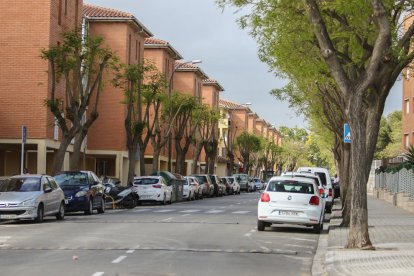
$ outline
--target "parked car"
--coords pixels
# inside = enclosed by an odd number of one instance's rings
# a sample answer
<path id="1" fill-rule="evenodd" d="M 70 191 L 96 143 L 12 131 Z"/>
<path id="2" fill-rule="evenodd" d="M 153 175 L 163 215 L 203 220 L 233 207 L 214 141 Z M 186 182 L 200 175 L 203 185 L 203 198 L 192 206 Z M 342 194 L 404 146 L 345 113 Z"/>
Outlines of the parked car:
<path id="1" fill-rule="evenodd" d="M 214 186 L 208 174 L 198 174 L 196 175 L 192 175 L 190 176 L 196 177 L 199 182 L 199 184 L 203 186 L 203 196 L 210 197 L 214 195 Z"/>
<path id="2" fill-rule="evenodd" d="M 229 195 L 234 193 L 232 184 L 231 184 L 230 180 L 225 177 L 221 177 L 220 179 L 223 184 L 225 185 L 226 189 L 226 194 Z"/>
<path id="3" fill-rule="evenodd" d="M 140 177 L 134 177 L 133 185 L 135 190 L 139 196 L 139 202 L 144 202 L 153 201 L 158 202 L 164 204 L 170 203 L 171 205 L 172 199 L 172 186 L 167 184 L 165 180 L 162 176 L 142 176 Z"/>
<path id="4" fill-rule="evenodd" d="M 194 199 L 198 198 L 199 190 L 200 186 L 199 186 L 198 182 L 196 182 L 195 178 L 191 177 L 184 177 L 185 181 L 184 185 L 183 186 L 183 199 L 192 200 L 196 200 Z"/>
<path id="5" fill-rule="evenodd" d="M 321 180 L 322 184 L 327 192 L 328 196 L 327 200 L 326 201 L 326 211 L 327 213 L 331 213 L 333 205 L 334 199 L 334 192 L 331 180 L 331 178 L 327 169 L 318 167 L 301 167 L 296 171 L 301 172 L 309 172 L 319 176 Z"/>
<path id="6" fill-rule="evenodd" d="M 240 186 L 240 190 L 243 191 L 251 192 L 252 186 L 251 188 L 251 183 L 247 174 L 233 174 L 233 176 L 237 181 Z"/>
<path id="7" fill-rule="evenodd" d="M 225 178 L 231 183 L 232 189 L 234 194 L 240 194 L 240 186 L 238 182 L 235 177 L 231 176 L 226 176 Z"/>
<path id="8" fill-rule="evenodd" d="M 308 172 L 299 172 L 301 173 L 295 172 L 286 172 L 281 174 L 283 175 L 281 176 L 290 177 L 303 177 L 311 179 L 313 179 L 317 185 L 319 189 L 319 192 L 325 203 L 325 211 L 326 209 L 328 198 L 328 190 L 325 185 L 324 187 L 320 178 L 317 174 L 313 174 Z"/>
<path id="9" fill-rule="evenodd" d="M 214 186 L 214 195 L 217 196 L 221 196 L 225 195 L 225 191 L 226 189 L 225 185 L 221 182 L 220 178 L 216 175 L 209 175 L 212 182 Z"/>
<path id="10" fill-rule="evenodd" d="M 14 220 L 27 219 L 31 219 L 37 222 L 42 222 L 45 216 L 56 216 L 56 219 L 60 220 L 64 219 L 65 212 L 64 208 L 65 204 L 65 197 L 62 190 L 51 176 L 45 175 L 19 175 L 6 179 L 0 186 L 0 219 Z"/>
<path id="11" fill-rule="evenodd" d="M 253 180 L 256 190 L 262 190 L 264 187 L 264 181 L 259 178 L 253 178 Z"/>
<path id="12" fill-rule="evenodd" d="M 65 212 L 75 212 L 82 211 L 87 215 L 93 214 L 93 210 L 97 210 L 98 213 L 105 213 L 105 196 L 104 192 L 105 188 L 99 178 L 91 171 L 62 171 L 55 175 L 55 179 L 56 181 L 62 189 L 65 195 Z"/>
<path id="13" fill-rule="evenodd" d="M 106 204 L 114 208 L 114 207 L 131 209 L 136 207 L 139 201 L 139 197 L 137 193 L 133 189 L 133 187 L 129 186 L 128 187 L 114 184 L 110 182 L 108 183 L 104 183 L 105 189 L 105 196 Z"/>
<path id="14" fill-rule="evenodd" d="M 320 196 L 318 187 L 314 180 L 301 177 L 272 177 L 268 184 L 266 189 L 261 195 L 258 205 L 258 216 L 257 225 L 258 231 L 264 231 L 266 226 L 270 226 L 274 223 L 279 224 L 290 224 L 312 226 L 315 233 L 320 233 L 323 228 L 324 210 L 325 209 L 324 202 Z"/>

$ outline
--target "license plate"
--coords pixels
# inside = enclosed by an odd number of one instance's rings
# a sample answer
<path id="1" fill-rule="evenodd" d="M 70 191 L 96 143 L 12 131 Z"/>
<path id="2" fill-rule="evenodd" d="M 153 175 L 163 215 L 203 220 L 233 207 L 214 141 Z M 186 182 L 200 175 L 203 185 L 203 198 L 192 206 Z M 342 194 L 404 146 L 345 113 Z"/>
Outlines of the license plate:
<path id="1" fill-rule="evenodd" d="M 0 215 L 0 219 L 13 219 L 17 218 L 17 215 L 11 214 L 7 215 Z"/>
<path id="2" fill-rule="evenodd" d="M 299 213 L 298 212 L 288 211 L 279 211 L 279 215 L 290 216 L 298 216 Z"/>
<path id="3" fill-rule="evenodd" d="M 65 199 L 65 204 L 68 204 L 69 202 L 69 200 L 67 199 Z"/>

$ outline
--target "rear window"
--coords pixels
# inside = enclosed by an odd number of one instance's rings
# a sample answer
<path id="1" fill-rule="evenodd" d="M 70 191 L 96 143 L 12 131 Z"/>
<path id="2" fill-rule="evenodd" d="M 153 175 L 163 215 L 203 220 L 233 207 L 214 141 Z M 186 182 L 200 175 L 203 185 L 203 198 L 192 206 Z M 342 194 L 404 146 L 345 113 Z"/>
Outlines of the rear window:
<path id="1" fill-rule="evenodd" d="M 270 181 L 267 187 L 267 191 L 281 192 L 292 193 L 313 194 L 314 194 L 314 191 L 313 184 L 299 181 L 291 180 L 288 181 L 284 180 L 278 180 L 274 181 Z"/>
<path id="2" fill-rule="evenodd" d="M 141 185 L 149 185 L 156 184 L 160 181 L 158 179 L 152 178 L 140 178 L 142 179 L 138 179 L 134 180 L 134 184 Z"/>
<path id="3" fill-rule="evenodd" d="M 323 186 L 326 186 L 327 185 L 327 181 L 325 173 L 321 172 L 317 172 L 314 174 L 318 175 L 321 181 Z"/>

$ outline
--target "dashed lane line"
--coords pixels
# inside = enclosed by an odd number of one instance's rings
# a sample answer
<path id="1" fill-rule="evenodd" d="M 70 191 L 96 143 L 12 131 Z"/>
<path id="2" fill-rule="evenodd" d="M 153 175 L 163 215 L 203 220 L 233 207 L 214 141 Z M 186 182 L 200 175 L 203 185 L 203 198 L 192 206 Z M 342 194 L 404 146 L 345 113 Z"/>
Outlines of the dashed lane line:
<path id="1" fill-rule="evenodd" d="M 172 209 L 161 209 L 163 210 L 158 210 L 152 211 L 155 213 L 163 213 L 175 211 Z"/>
<path id="2" fill-rule="evenodd" d="M 232 212 L 232 214 L 246 214 L 252 212 L 250 211 L 236 211 Z"/>
<path id="3" fill-rule="evenodd" d="M 189 209 L 191 210 L 185 210 L 179 212 L 181 213 L 193 213 L 200 212 L 200 210 L 194 209 Z"/>
<path id="4" fill-rule="evenodd" d="M 121 256 L 120 256 L 116 259 L 112 261 L 113 264 L 117 264 L 121 262 L 126 258 L 128 257 L 124 255 L 123 255 Z"/>
<path id="5" fill-rule="evenodd" d="M 96 272 L 91 276 L 100 276 L 104 275 L 104 272 Z"/>

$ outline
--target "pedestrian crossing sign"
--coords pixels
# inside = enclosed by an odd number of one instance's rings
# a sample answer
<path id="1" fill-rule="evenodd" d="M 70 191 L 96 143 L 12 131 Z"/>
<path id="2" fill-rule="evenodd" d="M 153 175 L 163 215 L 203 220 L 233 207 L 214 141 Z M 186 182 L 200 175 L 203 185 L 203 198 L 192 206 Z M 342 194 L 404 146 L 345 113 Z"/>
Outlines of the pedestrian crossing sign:
<path id="1" fill-rule="evenodd" d="M 350 130 L 349 126 L 346 122 L 344 125 L 344 142 L 346 143 L 350 143 L 352 142 Z"/>

